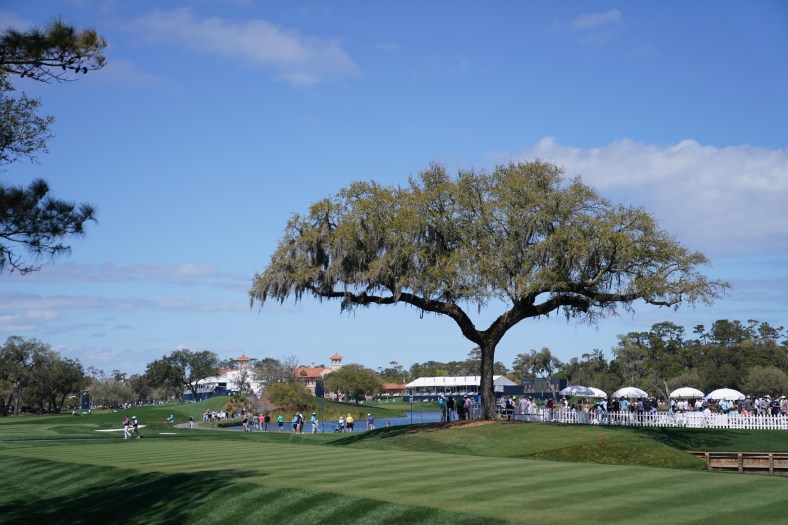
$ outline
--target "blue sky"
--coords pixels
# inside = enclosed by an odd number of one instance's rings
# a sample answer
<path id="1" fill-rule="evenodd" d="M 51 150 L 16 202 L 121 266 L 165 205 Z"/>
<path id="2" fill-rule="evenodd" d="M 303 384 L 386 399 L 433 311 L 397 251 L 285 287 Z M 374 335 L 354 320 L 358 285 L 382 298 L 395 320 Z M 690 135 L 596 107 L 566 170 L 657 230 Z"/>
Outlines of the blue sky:
<path id="1" fill-rule="evenodd" d="M 326 2 L 41 0 L 0 3 L 0 27 L 43 25 L 57 15 L 79 27 L 94 27 L 108 40 L 107 67 L 65 85 L 44 85 L 17 79 L 16 88 L 42 100 L 44 112 L 55 116 L 54 136 L 39 163 L 17 163 L 0 175 L 4 181 L 24 185 L 36 176 L 48 180 L 57 196 L 97 205 L 100 222 L 72 244 L 73 253 L 31 275 L 0 274 L 0 338 L 16 335 L 44 340 L 64 355 L 108 371 L 142 372 L 148 362 L 181 347 L 213 350 L 221 357 L 298 357 L 303 364 L 326 363 L 335 352 L 369 367 L 464 359 L 472 346 L 449 319 L 426 316 L 406 307 L 380 307 L 341 315 L 338 304 L 313 301 L 250 308 L 247 294 L 254 274 L 264 269 L 290 215 L 358 179 L 398 185 L 435 160 L 450 168 L 491 168 L 501 162 L 541 158 L 553 161 L 615 201 L 645 207 L 682 243 L 711 257 L 710 276 L 731 281 L 733 289 L 712 307 L 657 309 L 640 304 L 595 326 L 578 326 L 559 316 L 521 322 L 499 345 L 496 358 L 509 366 L 516 354 L 548 346 L 563 361 L 598 348 L 609 354 L 618 334 L 646 330 L 655 322 L 670 321 L 688 328 L 720 319 L 755 319 L 777 325 L 788 323 L 788 148 L 788 3 L 780 1 L 538 2 Z M 476 317 L 482 324 L 500 311 L 492 307 Z"/>

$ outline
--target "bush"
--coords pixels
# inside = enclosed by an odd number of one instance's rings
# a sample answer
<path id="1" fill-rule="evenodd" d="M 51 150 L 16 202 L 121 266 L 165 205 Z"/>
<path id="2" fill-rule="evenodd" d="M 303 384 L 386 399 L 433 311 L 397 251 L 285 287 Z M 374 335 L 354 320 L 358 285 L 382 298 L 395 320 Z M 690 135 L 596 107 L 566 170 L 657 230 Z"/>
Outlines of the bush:
<path id="1" fill-rule="evenodd" d="M 266 387 L 264 394 L 267 400 L 273 405 L 282 409 L 304 410 L 313 404 L 314 399 L 305 386 L 299 383 L 275 383 Z"/>

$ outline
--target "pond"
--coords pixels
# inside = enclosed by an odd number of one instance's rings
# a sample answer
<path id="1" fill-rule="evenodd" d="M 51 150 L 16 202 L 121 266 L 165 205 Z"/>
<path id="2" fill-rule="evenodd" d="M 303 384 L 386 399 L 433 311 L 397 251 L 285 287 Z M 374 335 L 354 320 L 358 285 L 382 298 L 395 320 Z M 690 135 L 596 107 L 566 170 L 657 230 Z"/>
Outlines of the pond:
<path id="1" fill-rule="evenodd" d="M 406 417 L 392 418 L 383 418 L 375 419 L 374 423 L 377 428 L 387 427 L 388 423 L 392 426 L 427 423 L 435 423 L 440 422 L 440 412 L 415 412 L 406 412 Z M 338 425 L 338 420 L 320 421 L 318 428 L 318 432 L 330 433 L 334 432 Z M 354 427 L 354 432 L 362 432 L 367 430 L 367 423 L 365 418 L 361 420 L 356 420 Z M 284 425 L 284 431 L 292 432 L 291 419 L 286 419 Z M 311 433 L 311 425 L 307 415 L 307 420 L 304 425 L 304 433 Z M 272 421 L 270 425 L 271 431 L 278 431 L 278 427 L 276 421 Z M 238 425 L 233 427 L 228 427 L 227 430 L 242 430 L 242 426 Z M 250 423 L 250 428 L 254 428 Z"/>

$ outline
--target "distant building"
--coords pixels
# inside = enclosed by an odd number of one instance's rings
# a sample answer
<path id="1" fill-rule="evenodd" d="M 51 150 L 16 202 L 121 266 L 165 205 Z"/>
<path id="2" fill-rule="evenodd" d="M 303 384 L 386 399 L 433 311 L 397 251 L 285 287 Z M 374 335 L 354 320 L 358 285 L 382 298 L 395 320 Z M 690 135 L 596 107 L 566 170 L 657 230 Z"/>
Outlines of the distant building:
<path id="1" fill-rule="evenodd" d="M 482 376 L 450 376 L 422 377 L 404 385 L 407 392 L 407 397 L 412 396 L 414 401 L 435 401 L 441 395 L 447 396 L 478 395 Z M 516 383 L 502 375 L 494 375 L 493 380 L 495 392 L 503 394 L 507 388 L 518 387 Z"/>
<path id="2" fill-rule="evenodd" d="M 559 391 L 567 387 L 567 379 L 563 378 L 538 378 L 534 379 L 525 379 L 523 382 L 521 393 L 525 395 L 540 399 L 553 398 L 557 398 Z"/>
<path id="3" fill-rule="evenodd" d="M 313 363 L 311 367 L 299 367 L 294 370 L 294 376 L 298 381 L 302 382 L 312 395 L 322 397 L 324 393 L 323 385 L 326 376 L 337 370 L 341 369 L 343 356 L 337 354 L 330 356 L 331 367 L 327 367 L 317 366 Z"/>
<path id="4" fill-rule="evenodd" d="M 217 376 L 206 378 L 198 382 L 197 389 L 198 397 L 197 401 L 216 396 L 225 396 L 243 392 L 249 392 L 258 396 L 262 391 L 264 384 L 256 379 L 253 369 L 248 368 L 252 358 L 242 355 L 233 360 L 234 367 L 221 370 Z M 185 387 L 183 398 L 187 401 L 195 400 L 191 390 Z"/>
<path id="5" fill-rule="evenodd" d="M 402 383 L 383 383 L 383 391 L 381 397 L 389 398 L 405 396 L 406 392 L 406 385 Z"/>

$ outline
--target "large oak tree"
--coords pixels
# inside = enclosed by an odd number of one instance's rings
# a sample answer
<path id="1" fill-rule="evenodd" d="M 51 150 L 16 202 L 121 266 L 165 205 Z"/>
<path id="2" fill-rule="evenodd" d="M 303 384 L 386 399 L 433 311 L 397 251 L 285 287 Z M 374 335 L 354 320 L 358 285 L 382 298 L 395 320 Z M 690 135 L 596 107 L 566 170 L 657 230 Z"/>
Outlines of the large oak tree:
<path id="1" fill-rule="evenodd" d="M 465 336 L 481 349 L 481 385 L 484 418 L 494 418 L 493 368 L 495 348 L 507 331 L 523 320 L 560 311 L 570 319 L 594 322 L 638 301 L 671 308 L 683 303 L 710 303 L 729 285 L 708 279 L 698 269 L 709 262 L 703 254 L 689 251 L 658 226 L 653 216 L 641 208 L 613 204 L 578 179 L 566 179 L 561 168 L 541 160 L 497 166 L 493 171 L 463 170 L 452 178 L 442 166 L 434 163 L 403 187 L 385 187 L 373 182 L 358 182 L 312 205 L 306 215 L 294 214 L 267 268 L 255 276 L 250 293 L 252 305 L 294 297 L 297 302 L 306 295 L 340 301 L 342 311 L 362 306 L 404 303 L 425 312 L 449 316 Z M 496 307 L 501 313 L 486 327 L 476 327 L 467 310 Z"/>

